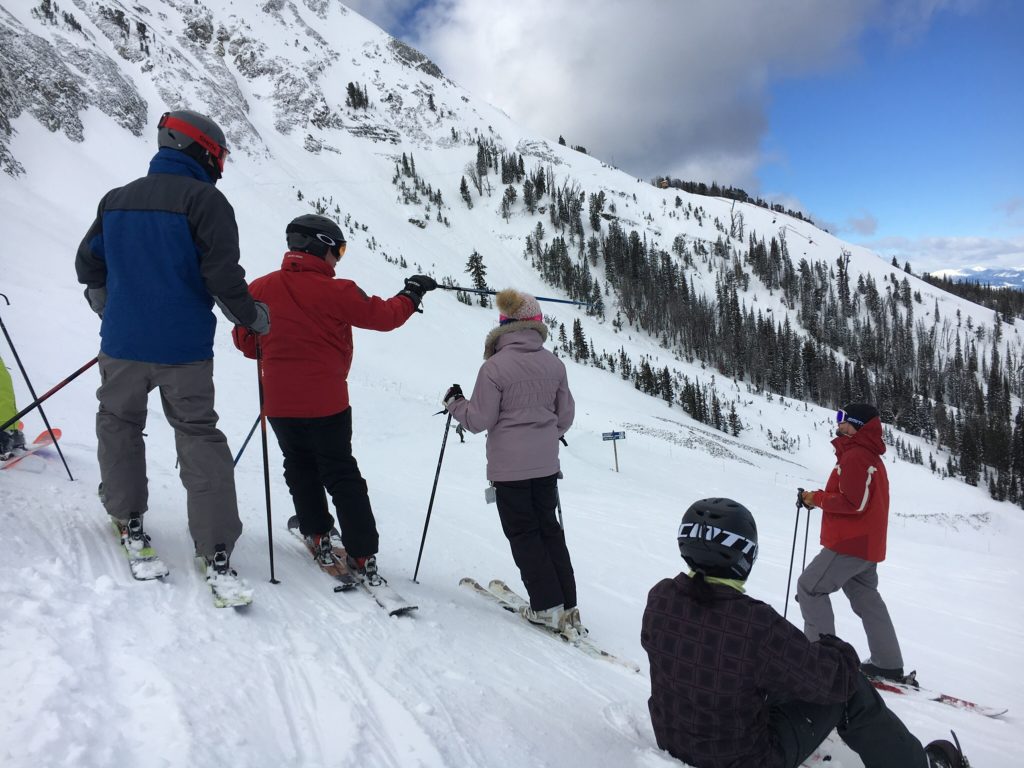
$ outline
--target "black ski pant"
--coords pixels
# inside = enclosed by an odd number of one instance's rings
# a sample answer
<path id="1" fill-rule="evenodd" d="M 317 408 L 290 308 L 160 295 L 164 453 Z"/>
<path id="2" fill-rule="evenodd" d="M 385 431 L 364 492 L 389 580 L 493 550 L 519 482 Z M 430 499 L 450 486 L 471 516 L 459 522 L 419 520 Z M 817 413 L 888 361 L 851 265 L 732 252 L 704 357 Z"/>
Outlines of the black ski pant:
<path id="1" fill-rule="evenodd" d="M 273 417 L 269 419 L 284 456 L 284 478 L 292 496 L 301 534 L 317 535 L 329 532 L 334 523 L 328 507 L 325 491 L 330 494 L 336 510 L 339 528 L 345 549 L 353 557 L 364 557 L 378 553 L 379 538 L 368 495 L 367 485 L 352 454 L 352 422 L 351 408 L 330 416 L 309 418 Z"/>
<path id="2" fill-rule="evenodd" d="M 822 705 L 798 701 L 772 704 L 769 715 L 769 728 L 772 733 L 773 750 L 782 757 L 781 764 L 787 768 L 797 768 L 821 744 L 835 727 L 840 738 L 863 760 L 865 768 L 927 768 L 928 763 L 921 743 L 887 707 L 876 690 L 865 676 L 859 675 L 854 695 L 845 703 Z"/>
<path id="3" fill-rule="evenodd" d="M 557 521 L 555 513 L 558 500 L 557 491 L 557 474 L 546 477 L 518 481 L 494 482 L 497 506 L 504 533 L 510 544 L 513 557 L 530 598 L 531 607 L 537 611 L 561 605 L 568 609 L 577 605 L 575 578 L 563 531 Z"/>

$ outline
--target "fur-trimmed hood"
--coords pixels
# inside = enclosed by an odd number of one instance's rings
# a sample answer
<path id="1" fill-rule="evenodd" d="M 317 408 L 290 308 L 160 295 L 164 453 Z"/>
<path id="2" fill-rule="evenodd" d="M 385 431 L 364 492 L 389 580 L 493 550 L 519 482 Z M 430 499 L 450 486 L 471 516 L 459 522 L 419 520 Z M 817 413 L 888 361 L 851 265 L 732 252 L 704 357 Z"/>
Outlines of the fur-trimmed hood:
<path id="1" fill-rule="evenodd" d="M 546 325 L 542 321 L 528 320 L 512 322 L 497 326 L 489 332 L 485 340 L 485 345 L 483 359 L 486 360 L 495 355 L 497 342 L 500 337 L 512 332 L 530 329 L 537 331 L 541 337 L 541 342 L 544 343 L 548 337 L 548 330 Z"/>

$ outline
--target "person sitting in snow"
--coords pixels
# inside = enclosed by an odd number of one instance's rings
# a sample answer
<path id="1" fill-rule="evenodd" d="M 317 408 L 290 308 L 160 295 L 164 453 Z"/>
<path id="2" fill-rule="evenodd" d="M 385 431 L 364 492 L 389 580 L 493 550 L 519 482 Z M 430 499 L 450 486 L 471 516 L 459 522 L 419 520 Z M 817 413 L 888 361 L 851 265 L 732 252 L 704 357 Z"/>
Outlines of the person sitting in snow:
<path id="1" fill-rule="evenodd" d="M 757 526 L 748 508 L 728 498 L 708 498 L 694 502 L 684 514 L 676 537 L 681 554 L 691 570 L 661 581 L 650 590 L 642 622 L 641 642 L 649 657 L 651 684 L 649 711 L 658 746 L 695 768 L 797 768 L 835 728 L 840 738 L 861 757 L 866 768 L 969 768 L 958 746 L 942 739 L 925 747 L 887 707 L 860 667 L 856 651 L 841 639 L 823 633 L 814 643 L 770 606 L 745 594 L 745 585 L 758 554 Z"/>
<path id="2" fill-rule="evenodd" d="M 272 331 L 261 339 L 266 413 L 284 456 L 284 478 L 291 494 L 300 531 L 317 560 L 327 567 L 335 562 L 330 534 L 335 522 L 328 510 L 325 489 L 333 499 L 348 566 L 362 573 L 371 584 L 380 584 L 376 558 L 379 539 L 365 481 L 352 454 L 352 411 L 346 382 L 353 358 L 352 327 L 388 332 L 402 326 L 417 311 L 424 294 L 437 286 L 431 277 L 417 274 L 405 280 L 405 287 L 391 299 L 367 296 L 353 280 L 334 279 L 336 267 L 348 247 L 341 229 L 331 218 L 307 213 L 294 219 L 286 227 L 287 250 L 280 269 L 254 280 L 249 287 L 252 295 L 269 306 L 274 320 Z M 238 327 L 233 334 L 234 344 L 249 358 L 257 357 L 256 336 Z"/>
<path id="3" fill-rule="evenodd" d="M 472 434 L 487 430 L 487 478 L 494 487 L 499 518 L 531 601 L 523 616 L 530 621 L 548 626 L 564 634 L 582 636 L 587 633 L 580 620 L 574 574 L 565 538 L 555 514 L 558 501 L 559 440 L 574 422 L 574 401 L 568 386 L 565 365 L 542 345 L 549 335 L 536 297 L 509 288 L 496 294 L 500 325 L 489 332 L 484 345 L 484 364 L 480 367 L 471 398 L 466 399 L 459 385 L 451 386 L 443 397 L 444 408 Z"/>
<path id="4" fill-rule="evenodd" d="M 12 379 L 1 357 L 0 360 L 0 425 L 13 418 L 17 411 Z M 17 451 L 25 449 L 25 437 L 15 422 L 7 428 L 0 431 L 0 460 L 5 460 L 12 457 Z"/>

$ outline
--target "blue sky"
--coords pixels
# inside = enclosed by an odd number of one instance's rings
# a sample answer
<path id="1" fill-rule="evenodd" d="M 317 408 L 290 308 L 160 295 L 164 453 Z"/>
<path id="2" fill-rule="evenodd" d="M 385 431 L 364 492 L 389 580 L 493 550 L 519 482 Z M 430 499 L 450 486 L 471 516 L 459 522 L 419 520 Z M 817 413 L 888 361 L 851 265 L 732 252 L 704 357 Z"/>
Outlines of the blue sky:
<path id="1" fill-rule="evenodd" d="M 770 88 L 769 126 L 762 143 L 766 160 L 757 173 L 765 192 L 793 195 L 825 224 L 846 238 L 867 243 L 895 238 L 969 237 L 1021 237 L 1024 224 L 1024 3 L 998 2 L 964 13 L 940 12 L 920 37 L 896 40 L 889 29 L 869 28 L 858 43 L 859 60 L 836 71 L 778 82 Z"/>
<path id="2" fill-rule="evenodd" d="M 1024 267 L 1024 38 L 1024 1 L 998 0 L 630 0 L 347 0 L 353 8 L 431 57 L 451 79 L 499 107 L 537 134 L 586 146 L 591 153 L 645 179 L 658 175 L 731 184 L 799 209 L 840 237 L 910 261 L 915 271 L 967 265 Z"/>

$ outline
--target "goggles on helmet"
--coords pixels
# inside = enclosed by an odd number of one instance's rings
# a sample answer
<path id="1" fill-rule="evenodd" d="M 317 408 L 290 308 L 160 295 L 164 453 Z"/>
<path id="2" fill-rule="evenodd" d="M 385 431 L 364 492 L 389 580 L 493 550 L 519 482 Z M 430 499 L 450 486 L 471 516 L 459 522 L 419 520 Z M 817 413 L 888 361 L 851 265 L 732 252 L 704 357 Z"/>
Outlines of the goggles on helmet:
<path id="1" fill-rule="evenodd" d="M 848 422 L 859 428 L 864 426 L 864 422 L 848 414 L 845 410 L 839 409 L 836 413 L 836 421 L 838 425 L 844 422 Z"/>
<path id="2" fill-rule="evenodd" d="M 347 245 L 346 241 L 337 241 L 328 235 L 321 233 L 316 233 L 315 237 L 321 242 L 332 248 L 336 248 L 337 253 L 339 258 L 344 255 Z"/>
<path id="3" fill-rule="evenodd" d="M 337 239 L 321 231 L 299 224 L 291 222 L 286 229 L 286 234 L 297 233 L 313 237 L 330 248 L 336 249 L 339 259 L 343 256 L 346 250 L 347 242 L 343 239 Z"/>
<path id="4" fill-rule="evenodd" d="M 229 150 L 219 144 L 197 128 L 184 120 L 172 116 L 168 113 L 164 113 L 158 124 L 158 128 L 166 128 L 170 130 L 177 131 L 192 139 L 209 152 L 216 162 L 219 170 L 222 174 Z"/>

